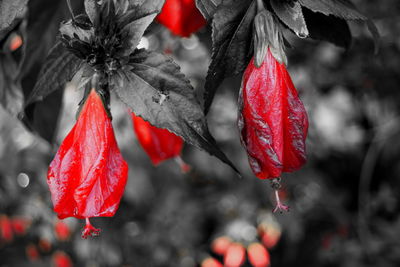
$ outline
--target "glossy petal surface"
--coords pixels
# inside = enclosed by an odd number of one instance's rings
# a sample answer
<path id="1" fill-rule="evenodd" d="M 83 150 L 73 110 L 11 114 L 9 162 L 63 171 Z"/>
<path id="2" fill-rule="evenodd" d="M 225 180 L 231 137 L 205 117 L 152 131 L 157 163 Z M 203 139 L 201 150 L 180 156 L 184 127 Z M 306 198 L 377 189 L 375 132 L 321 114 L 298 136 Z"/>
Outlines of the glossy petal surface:
<path id="1" fill-rule="evenodd" d="M 143 148 L 150 158 L 153 164 L 156 165 L 167 159 L 174 158 L 180 156 L 183 145 L 183 141 L 182 138 L 172 133 L 165 129 L 161 129 L 151 125 L 150 123 L 135 115 L 131 112 L 132 121 L 134 126 L 134 130 L 139 142 Z"/>
<path id="2" fill-rule="evenodd" d="M 166 0 L 161 12 L 157 17 L 157 21 L 162 24 L 169 29 L 173 33 L 180 36 L 184 37 L 188 37 L 195 32 L 205 25 L 206 25 L 206 21 L 203 17 L 200 12 L 197 8 L 194 0 Z"/>
<path id="3" fill-rule="evenodd" d="M 241 92 L 239 98 L 239 115 L 238 124 L 241 136 L 241 141 L 247 152 L 249 158 L 249 162 L 253 171 L 257 177 L 262 179 L 279 177 L 282 172 L 291 172 L 300 168 L 306 161 L 305 143 L 308 127 L 308 121 L 306 111 L 300 99 L 287 70 L 285 65 L 278 62 L 268 49 L 266 58 L 260 68 L 255 68 L 254 59 L 252 59 L 243 76 Z"/>
<path id="4" fill-rule="evenodd" d="M 105 216 L 113 216 L 118 208 L 127 180 L 128 167 L 120 152 L 115 139 L 111 121 L 106 112 L 101 99 L 93 89 L 83 107 L 76 123 L 61 145 L 48 170 L 48 183 L 51 192 L 54 211 L 58 213 L 59 218 L 73 217 L 82 218 Z"/>

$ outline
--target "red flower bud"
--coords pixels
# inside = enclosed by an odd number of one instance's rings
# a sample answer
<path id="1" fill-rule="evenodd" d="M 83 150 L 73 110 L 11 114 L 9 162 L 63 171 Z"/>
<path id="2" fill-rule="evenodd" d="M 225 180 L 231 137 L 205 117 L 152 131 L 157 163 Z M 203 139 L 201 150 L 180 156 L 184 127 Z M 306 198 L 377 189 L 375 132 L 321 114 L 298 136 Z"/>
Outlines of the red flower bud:
<path id="1" fill-rule="evenodd" d="M 237 267 L 242 266 L 245 261 L 246 257 L 246 253 L 245 249 L 242 244 L 238 243 L 232 243 L 227 250 L 224 257 L 224 266 L 229 267 Z"/>
<path id="2" fill-rule="evenodd" d="M 12 39 L 11 39 L 9 47 L 10 51 L 15 51 L 22 46 L 23 42 L 23 41 L 20 35 L 16 34 L 13 34 Z"/>
<path id="3" fill-rule="evenodd" d="M 10 220 L 7 215 L 0 215 L 0 241 L 3 241 L 8 242 L 12 241 L 14 237 L 13 233 L 12 224 Z"/>
<path id="4" fill-rule="evenodd" d="M 308 127 L 308 121 L 306 111 L 301 101 L 284 64 L 279 63 L 274 57 L 269 49 L 262 65 L 258 69 L 254 63 L 254 59 L 252 59 L 243 76 L 242 85 L 239 101 L 240 113 L 238 123 L 240 131 L 242 144 L 247 151 L 250 165 L 253 171 L 257 177 L 263 179 L 280 177 L 282 172 L 291 172 L 300 168 L 306 161 L 305 143 Z"/>
<path id="5" fill-rule="evenodd" d="M 70 228 L 69 227 L 65 222 L 61 221 L 57 221 L 54 226 L 54 228 L 55 234 L 57 239 L 61 241 L 65 241 L 68 240 L 71 234 Z"/>
<path id="6" fill-rule="evenodd" d="M 225 236 L 222 236 L 217 238 L 212 242 L 211 246 L 211 250 L 215 253 L 222 256 L 225 254 L 232 242 L 232 241 L 229 237 Z"/>
<path id="7" fill-rule="evenodd" d="M 73 264 L 70 257 L 65 253 L 61 251 L 57 251 L 53 254 L 52 258 L 53 264 L 54 267 L 72 267 L 73 265 Z"/>
<path id="8" fill-rule="evenodd" d="M 270 256 L 267 250 L 264 246 L 259 243 L 253 243 L 248 246 L 247 251 L 249 262 L 255 267 L 268 267 L 270 264 Z"/>
<path id="9" fill-rule="evenodd" d="M 223 267 L 223 266 L 219 261 L 214 258 L 210 257 L 206 258 L 201 264 L 201 267 Z"/>
<path id="10" fill-rule="evenodd" d="M 157 17 L 157 21 L 162 24 L 170 30 L 173 34 L 182 36 L 183 37 L 189 37 L 193 33 L 197 31 L 207 23 L 203 16 L 197 8 L 194 0 L 166 0 L 161 12 Z"/>
<path id="11" fill-rule="evenodd" d="M 115 139 L 111 121 L 107 114 L 100 96 L 92 90 L 83 106 L 76 124 L 62 143 L 48 170 L 48 183 L 51 192 L 54 209 L 60 219 L 71 217 L 81 218 L 113 216 L 118 208 L 127 181 L 128 167 L 120 152 Z M 85 231 L 91 226 L 87 219 L 87 226 L 84 233 L 98 233 L 98 231 Z"/>
<path id="12" fill-rule="evenodd" d="M 151 125 L 150 123 L 137 116 L 132 112 L 131 113 L 132 121 L 134 126 L 134 130 L 138 139 L 138 140 L 142 147 L 148 155 L 154 165 L 157 165 L 163 161 L 172 158 L 176 158 L 178 163 L 181 167 L 182 171 L 185 172 L 189 171 L 190 167 L 181 160 L 180 156 L 183 146 L 183 139 L 175 134 L 170 132 L 166 129 L 161 129 Z"/>
<path id="13" fill-rule="evenodd" d="M 15 233 L 15 234 L 20 235 L 24 235 L 29 227 L 31 223 L 31 222 L 29 219 L 21 217 L 14 217 L 12 220 L 12 226 Z"/>

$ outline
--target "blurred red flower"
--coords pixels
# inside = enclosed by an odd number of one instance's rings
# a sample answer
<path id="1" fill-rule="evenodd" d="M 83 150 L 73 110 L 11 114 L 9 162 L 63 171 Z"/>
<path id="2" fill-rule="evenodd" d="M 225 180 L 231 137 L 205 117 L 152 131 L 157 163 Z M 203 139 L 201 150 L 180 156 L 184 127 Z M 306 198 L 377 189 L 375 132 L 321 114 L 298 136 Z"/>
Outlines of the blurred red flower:
<path id="1" fill-rule="evenodd" d="M 193 33 L 197 31 L 207 23 L 203 16 L 197 8 L 194 0 L 166 0 L 161 12 L 157 17 L 157 21 L 162 24 L 170 30 L 173 34 L 178 35 L 184 37 L 189 37 Z"/>

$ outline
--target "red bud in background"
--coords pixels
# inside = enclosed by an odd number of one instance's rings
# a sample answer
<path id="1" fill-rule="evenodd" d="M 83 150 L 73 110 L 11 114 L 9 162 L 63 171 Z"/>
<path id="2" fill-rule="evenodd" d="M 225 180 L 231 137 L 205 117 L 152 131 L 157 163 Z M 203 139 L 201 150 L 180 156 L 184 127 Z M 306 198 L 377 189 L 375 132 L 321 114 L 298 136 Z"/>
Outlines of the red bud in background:
<path id="1" fill-rule="evenodd" d="M 232 243 L 227 250 L 224 257 L 224 266 L 229 267 L 237 267 L 242 266 L 245 261 L 246 252 L 245 249 L 242 244 L 238 243 Z"/>
<path id="2" fill-rule="evenodd" d="M 13 231 L 11 222 L 7 215 L 0 215 L 0 241 L 2 240 L 6 242 L 9 242 L 13 240 Z"/>
<path id="3" fill-rule="evenodd" d="M 12 218 L 12 227 L 14 231 L 14 233 L 18 235 L 22 235 L 26 234 L 27 230 L 29 227 L 31 223 L 30 219 L 25 218 L 21 217 L 16 217 Z"/>
<path id="4" fill-rule="evenodd" d="M 238 123 L 241 135 L 241 141 L 247 152 L 251 168 L 257 177 L 262 179 L 275 178 L 280 176 L 282 172 L 291 172 L 300 168 L 306 161 L 305 143 L 308 127 L 308 121 L 306 111 L 293 84 L 285 65 L 278 62 L 269 50 L 262 65 L 258 69 L 254 64 L 253 58 L 247 68 L 243 76 L 242 85 L 239 101 L 240 113 Z"/>
<path id="5" fill-rule="evenodd" d="M 61 241 L 65 241 L 69 239 L 71 233 L 70 230 L 69 226 L 64 222 L 62 221 L 57 221 L 54 226 L 54 228 L 55 234 L 57 239 Z"/>
<path id="6" fill-rule="evenodd" d="M 14 51 L 21 47 L 23 43 L 21 36 L 17 34 L 13 34 L 12 39 L 11 39 L 9 47 L 10 51 Z"/>
<path id="7" fill-rule="evenodd" d="M 222 256 L 225 255 L 225 254 L 232 242 L 232 241 L 229 237 L 223 236 L 221 237 L 219 237 L 214 240 L 211 245 L 211 250 L 215 253 Z"/>
<path id="8" fill-rule="evenodd" d="M 98 234 L 99 230 L 92 227 L 88 219 L 90 217 L 113 216 L 118 208 L 127 180 L 128 166 L 122 157 L 115 139 L 111 121 L 108 116 L 100 96 L 92 89 L 83 106 L 75 125 L 61 145 L 48 170 L 48 183 L 51 192 L 54 209 L 60 219 L 68 217 L 86 218 L 86 226 L 83 237 L 94 234 Z"/>
<path id="9" fill-rule="evenodd" d="M 223 267 L 223 266 L 220 262 L 215 259 L 211 257 L 204 259 L 201 265 L 201 267 Z"/>
<path id="10" fill-rule="evenodd" d="M 38 243 L 38 245 L 39 249 L 43 252 L 49 252 L 52 248 L 52 243 L 46 238 L 41 238 Z"/>
<path id="11" fill-rule="evenodd" d="M 253 243 L 248 246 L 247 251 L 249 262 L 255 267 L 268 267 L 270 264 L 270 257 L 269 253 L 265 247 L 259 243 Z"/>
<path id="12" fill-rule="evenodd" d="M 166 0 L 161 12 L 157 17 L 157 21 L 162 24 L 170 30 L 173 34 L 178 35 L 184 37 L 189 37 L 193 33 L 197 31 L 207 23 L 200 12 L 197 8 L 194 0 Z"/>
<path id="13" fill-rule="evenodd" d="M 186 172 L 191 168 L 181 160 L 180 156 L 184 143 L 182 138 L 170 132 L 166 129 L 161 129 L 151 125 L 150 123 L 144 120 L 140 117 L 131 112 L 131 116 L 137 138 L 142 147 L 148 155 L 154 165 L 157 165 L 163 161 L 172 158 L 177 158 L 177 161 L 181 168 L 183 172 Z"/>
<path id="14" fill-rule="evenodd" d="M 34 262 L 39 260 L 40 256 L 39 252 L 35 244 L 30 244 L 25 248 L 26 255 L 31 262 Z"/>
<path id="15" fill-rule="evenodd" d="M 69 256 L 65 253 L 61 251 L 57 251 L 53 254 L 52 258 L 53 266 L 56 267 L 72 267 L 73 265 L 73 264 Z"/>

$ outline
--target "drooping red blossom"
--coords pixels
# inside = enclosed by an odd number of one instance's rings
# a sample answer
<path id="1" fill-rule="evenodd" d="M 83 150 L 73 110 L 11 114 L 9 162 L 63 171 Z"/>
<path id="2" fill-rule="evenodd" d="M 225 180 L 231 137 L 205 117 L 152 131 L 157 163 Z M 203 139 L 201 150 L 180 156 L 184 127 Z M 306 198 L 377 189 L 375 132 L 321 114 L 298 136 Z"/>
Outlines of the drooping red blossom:
<path id="1" fill-rule="evenodd" d="M 269 253 L 265 247 L 262 244 L 258 243 L 253 243 L 248 246 L 247 251 L 248 258 L 250 263 L 255 267 L 268 267 L 270 264 L 270 257 Z"/>
<path id="2" fill-rule="evenodd" d="M 178 35 L 184 37 L 189 37 L 193 33 L 197 31 L 207 23 L 203 16 L 197 8 L 194 0 L 166 0 L 161 12 L 157 17 L 157 21 L 162 24 L 170 30 L 173 34 Z"/>
<path id="3" fill-rule="evenodd" d="M 161 129 L 154 126 L 140 117 L 131 112 L 132 121 L 137 138 L 142 147 L 148 155 L 154 165 L 157 165 L 163 161 L 168 159 L 175 158 L 178 163 L 181 167 L 182 171 L 185 172 L 189 171 L 190 166 L 183 162 L 180 156 L 184 143 L 182 138 L 172 133 L 166 129 Z"/>
<path id="4" fill-rule="evenodd" d="M 239 267 L 243 265 L 246 259 L 246 251 L 242 244 L 238 243 L 232 243 L 228 248 L 224 256 L 224 266 L 229 267 Z"/>
<path id="5" fill-rule="evenodd" d="M 114 134 L 111 121 L 100 97 L 93 88 L 83 106 L 76 123 L 61 145 L 48 170 L 48 184 L 50 188 L 54 210 L 60 219 L 68 217 L 85 218 L 87 223 L 83 233 L 83 238 L 100 233 L 98 229 L 94 228 L 90 223 L 88 217 L 106 217 L 113 216 L 118 208 L 127 181 L 128 167 L 119 150 Z"/>
<path id="6" fill-rule="evenodd" d="M 285 65 L 277 61 L 268 48 L 267 54 L 261 66 L 257 68 L 254 63 L 254 59 L 251 60 L 243 76 L 242 85 L 239 102 L 240 110 L 238 123 L 241 136 L 241 141 L 247 152 L 251 168 L 257 177 L 261 179 L 268 179 L 280 177 L 283 172 L 291 172 L 299 169 L 306 161 L 305 142 L 308 129 L 308 120 L 306 111 L 300 99 L 287 70 Z"/>

